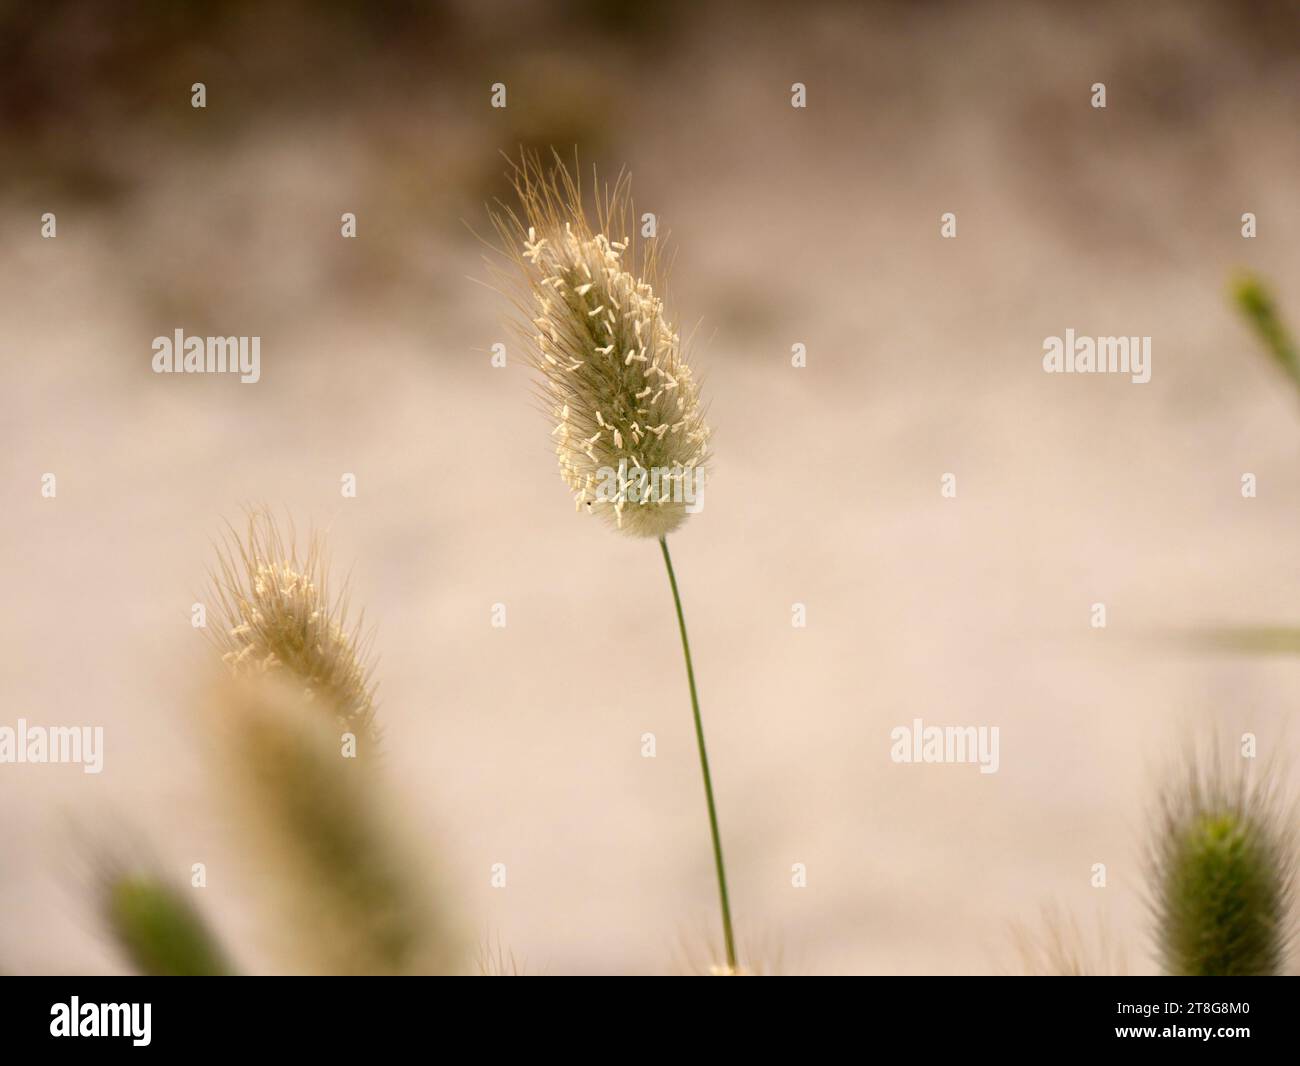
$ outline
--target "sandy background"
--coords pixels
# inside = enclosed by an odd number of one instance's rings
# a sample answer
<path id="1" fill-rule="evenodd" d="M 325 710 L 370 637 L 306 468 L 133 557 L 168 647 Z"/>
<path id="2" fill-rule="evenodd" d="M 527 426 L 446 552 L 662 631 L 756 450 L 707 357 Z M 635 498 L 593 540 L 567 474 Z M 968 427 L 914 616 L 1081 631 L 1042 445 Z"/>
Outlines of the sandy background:
<path id="1" fill-rule="evenodd" d="M 793 973 L 974 973 L 1017 969 L 1008 928 L 1055 901 L 1123 946 L 1131 972 L 1152 970 L 1142 902 L 1141 836 L 1162 768 L 1193 738 L 1255 731 L 1263 752 L 1295 759 L 1296 659 L 1206 653 L 1177 636 L 1207 626 L 1300 621 L 1300 406 L 1225 301 L 1231 269 L 1257 268 L 1299 320 L 1297 20 L 1290 4 L 768 6 L 675 8 L 626 23 L 615 5 L 526 6 L 450 5 L 389 25 L 340 6 L 328 16 L 265 16 L 239 3 L 194 25 L 165 18 L 115 26 L 81 3 L 5 15 L 0 205 L 0 508 L 5 587 L 0 617 L 0 723 L 104 725 L 106 768 L 0 766 L 0 970 L 113 973 L 123 966 L 97 927 L 84 868 L 96 849 L 152 851 L 179 878 L 207 863 L 203 905 L 248 969 L 269 968 L 256 934 L 257 882 L 204 756 L 194 690 L 207 650 L 189 620 L 221 522 L 258 500 L 324 529 L 375 630 L 395 808 L 436 858 L 472 938 L 504 944 L 534 973 L 673 973 L 716 925 L 712 866 L 680 652 L 659 551 L 572 513 L 514 346 L 507 370 L 491 369 L 486 350 L 506 337 L 468 225 L 485 231 L 484 201 L 502 190 L 500 149 L 578 143 L 586 162 L 632 169 L 639 210 L 655 210 L 679 249 L 670 299 L 696 333 L 718 456 L 704 510 L 672 541 L 696 656 L 737 918 L 755 957 Z M 151 373 L 151 338 L 177 329 L 262 336 L 261 383 Z M 1044 375 L 1042 339 L 1065 331 L 1152 336 L 1153 381 Z M 888 731 L 912 720 L 1000 727 L 1001 770 L 892 764 Z M 339 238 L 341 212 L 358 213 L 359 239 Z M 488 108 L 491 82 L 508 84 L 506 111 Z M 938 238 L 942 212 L 958 213 L 958 239 Z M 789 107 L 790 82 L 808 84 L 808 109 Z M 58 239 L 39 238 L 43 211 L 57 212 Z M 1107 110 L 1087 105 L 1092 82 L 1107 83 Z M 1258 214 L 1258 238 L 1240 238 L 1241 212 Z M 196 80 L 208 84 L 207 110 L 188 106 Z M 489 887 L 494 862 L 508 863 L 508 888 Z M 1094 862 L 1108 864 L 1108 888 L 1089 887 Z M 342 473 L 357 474 L 358 498 L 340 498 Z M 39 496 L 45 471 L 58 475 L 57 500 Z M 1240 497 L 1245 471 L 1258 475 L 1258 499 Z M 807 344 L 808 368 L 790 368 L 793 343 Z M 957 474 L 958 498 L 940 498 L 943 473 Z M 657 734 L 658 758 L 639 756 L 645 731 Z M 808 888 L 790 887 L 794 862 L 807 864 Z M 807 629 L 791 628 L 794 602 L 807 604 Z M 507 604 L 508 627 L 489 626 L 495 602 Z M 1110 625 L 1088 626 L 1099 600 Z"/>

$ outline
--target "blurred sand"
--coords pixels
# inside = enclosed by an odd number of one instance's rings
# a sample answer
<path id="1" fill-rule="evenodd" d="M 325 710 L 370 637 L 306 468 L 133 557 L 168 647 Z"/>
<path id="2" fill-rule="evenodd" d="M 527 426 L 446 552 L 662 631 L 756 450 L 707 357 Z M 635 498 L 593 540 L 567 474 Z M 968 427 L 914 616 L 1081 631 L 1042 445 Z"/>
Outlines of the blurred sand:
<path id="1" fill-rule="evenodd" d="M 128 191 L 105 208 L 22 185 L 0 207 L 0 279 L 6 608 L 0 612 L 2 723 L 103 724 L 107 768 L 0 766 L 0 968 L 10 972 L 117 971 L 84 892 L 85 832 L 115 850 L 140 833 L 183 880 L 196 860 L 210 871 L 203 901 L 248 967 L 260 969 L 253 871 L 245 866 L 203 759 L 193 688 L 207 649 L 188 621 L 221 521 L 262 500 L 328 530 L 336 562 L 377 628 L 382 723 L 402 813 L 437 856 L 475 936 L 501 941 L 535 973 L 672 972 L 675 942 L 716 930 L 712 866 L 680 651 L 658 550 L 572 513 L 514 347 L 508 370 L 490 369 L 486 349 L 505 336 L 466 222 L 485 230 L 483 183 L 519 131 L 487 108 L 487 83 L 504 78 L 525 116 L 562 92 L 599 107 L 601 163 L 631 167 L 640 210 L 656 210 L 678 247 L 673 297 L 707 379 L 717 459 L 705 510 L 675 539 L 741 936 L 794 973 L 972 973 L 1016 968 L 1007 927 L 1055 900 L 1125 945 L 1130 971 L 1151 970 L 1141 899 L 1141 833 L 1158 771 L 1192 735 L 1255 731 L 1263 750 L 1297 758 L 1296 660 L 1202 654 L 1167 636 L 1204 625 L 1300 622 L 1300 407 L 1224 301 L 1225 278 L 1239 264 L 1259 269 L 1300 324 L 1295 56 L 1260 55 L 1194 5 L 965 11 L 888 6 L 865 16 L 851 8 L 695 16 L 669 48 L 620 62 L 575 48 L 563 82 L 555 50 L 496 55 L 469 89 L 376 92 L 346 112 L 222 114 L 221 92 L 175 124 L 221 120 L 221 140 L 190 133 L 183 146 L 125 122 L 118 136 Z M 151 338 L 175 330 L 261 335 L 261 383 L 151 374 Z M 1153 336 L 1152 383 L 1043 374 L 1042 338 L 1065 331 Z M 1000 727 L 1001 770 L 891 764 L 889 730 L 912 720 Z M 357 211 L 360 239 L 340 240 L 337 218 Z M 38 217 L 58 212 L 58 240 L 40 240 Z M 809 84 L 808 110 L 789 108 L 793 80 Z M 943 211 L 958 213 L 958 239 L 938 239 Z M 1092 82 L 1108 83 L 1108 109 L 1087 106 Z M 1238 218 L 1256 211 L 1260 236 L 1243 242 Z M 1109 628 L 1088 628 L 1095 601 L 1107 603 Z M 57 500 L 38 495 L 43 472 L 58 474 Z M 1108 864 L 1109 888 L 1088 886 L 1094 862 Z M 939 497 L 942 473 L 958 475 L 958 499 Z M 357 474 L 359 497 L 340 499 L 342 473 Z M 1240 498 L 1244 471 L 1258 475 L 1258 499 Z M 489 887 L 494 862 L 508 864 L 508 888 Z M 488 625 L 493 603 L 508 605 L 507 629 Z M 808 368 L 789 367 L 794 342 L 807 344 Z M 790 887 L 794 862 L 807 863 L 808 888 Z M 658 758 L 640 758 L 645 731 L 657 734 Z M 807 604 L 808 628 L 790 627 L 794 602 Z"/>

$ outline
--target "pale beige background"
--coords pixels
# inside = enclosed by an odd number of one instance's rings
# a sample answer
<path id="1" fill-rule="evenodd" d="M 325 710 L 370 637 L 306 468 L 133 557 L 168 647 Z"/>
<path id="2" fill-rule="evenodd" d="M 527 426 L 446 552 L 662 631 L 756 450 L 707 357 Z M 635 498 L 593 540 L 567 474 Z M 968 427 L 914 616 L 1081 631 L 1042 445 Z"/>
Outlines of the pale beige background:
<path id="1" fill-rule="evenodd" d="M 571 511 L 517 350 L 505 371 L 490 369 L 485 349 L 505 337 L 466 222 L 480 229 L 503 147 L 554 140 L 633 171 L 640 209 L 656 211 L 679 247 L 672 295 L 706 378 L 718 457 L 704 512 L 672 541 L 693 637 L 738 921 L 759 955 L 794 973 L 973 973 L 1016 969 L 1008 928 L 1055 900 L 1126 947 L 1130 971 L 1149 971 L 1139 863 L 1145 818 L 1161 768 L 1193 737 L 1254 730 L 1264 751 L 1297 756 L 1295 660 L 1206 654 L 1176 636 L 1207 625 L 1300 621 L 1300 406 L 1224 301 L 1231 268 L 1257 267 L 1299 322 L 1295 29 L 1270 6 L 1151 4 L 1138 14 L 1105 5 L 767 8 L 683 14 L 675 27 L 610 40 L 507 4 L 448 14 L 471 59 L 440 37 L 401 77 L 381 61 L 348 94 L 301 84 L 281 103 L 254 18 L 161 63 L 174 97 L 150 123 L 114 97 L 81 102 L 81 122 L 42 132 L 108 162 L 111 193 L 81 196 L 20 165 L 27 142 L 14 126 L 0 227 L 4 606 L 0 613 L 0 723 L 103 724 L 107 768 L 0 766 L 0 968 L 9 972 L 118 971 L 89 904 L 85 865 L 96 846 L 129 853 L 147 844 L 182 879 L 196 860 L 210 870 L 202 901 L 247 968 L 269 968 L 256 933 L 256 887 L 199 742 L 193 678 L 208 653 L 188 620 L 221 521 L 262 500 L 328 530 L 335 557 L 375 625 L 391 783 L 405 819 L 436 857 L 473 937 L 503 943 L 534 972 L 673 972 L 678 951 L 716 928 L 711 859 L 673 610 L 655 543 L 623 540 Z M 260 384 L 150 373 L 151 338 L 176 329 L 262 336 Z M 1152 383 L 1047 376 L 1040 365 L 1043 338 L 1066 330 L 1153 337 Z M 888 731 L 911 720 L 1001 728 L 1001 770 L 891 764 Z M 188 108 L 188 83 L 207 78 L 208 111 Z M 486 107 L 494 80 L 510 86 L 506 113 Z M 339 213 L 358 212 L 359 240 L 338 237 Z M 39 240 L 40 212 L 58 212 L 59 238 Z M 937 237 L 943 211 L 959 214 L 958 240 Z M 1107 82 L 1108 109 L 1087 106 L 1092 82 Z M 788 106 L 794 80 L 808 83 L 808 110 Z M 1109 628 L 1088 628 L 1093 602 L 1108 604 Z M 508 863 L 509 888 L 488 887 L 493 862 Z M 1258 239 L 1238 236 L 1245 210 L 1259 215 Z M 1094 862 L 1108 864 L 1109 888 L 1088 887 Z M 57 500 L 38 495 L 43 472 L 58 474 Z M 340 499 L 342 473 L 357 474 L 359 498 Z M 809 367 L 790 369 L 792 343 L 807 344 Z M 1258 475 L 1258 499 L 1239 496 L 1244 471 Z M 508 604 L 508 628 L 489 627 L 494 602 Z M 793 862 L 807 863 L 808 888 L 789 886 Z M 808 629 L 790 627 L 792 603 L 807 604 Z M 939 477 L 951 471 L 960 496 L 941 499 Z M 658 758 L 638 754 L 645 731 L 657 734 Z"/>

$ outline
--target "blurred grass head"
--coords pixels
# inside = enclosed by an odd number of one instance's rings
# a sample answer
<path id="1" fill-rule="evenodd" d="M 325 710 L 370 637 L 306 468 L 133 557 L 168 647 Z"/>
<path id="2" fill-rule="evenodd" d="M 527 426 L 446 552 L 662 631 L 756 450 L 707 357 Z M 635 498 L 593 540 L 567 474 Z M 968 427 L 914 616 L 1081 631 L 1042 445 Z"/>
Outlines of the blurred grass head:
<path id="1" fill-rule="evenodd" d="M 445 896 L 425 866 L 421 850 L 402 828 L 400 813 L 373 765 L 348 757 L 337 727 L 321 714 L 318 699 L 309 699 L 294 681 L 272 674 L 233 678 L 217 688 L 215 713 L 228 796 L 266 875 L 261 881 L 275 910 L 272 934 L 279 940 L 278 951 L 293 971 L 323 974 L 400 974 L 445 973 L 459 968 L 460 943 L 446 912 Z"/>
<path id="2" fill-rule="evenodd" d="M 214 687 L 211 713 L 226 796 L 267 874 L 261 881 L 277 913 L 270 930 L 290 971 L 323 974 L 404 974 L 449 972 L 459 967 L 460 943 L 443 911 L 445 900 L 422 860 L 422 852 L 401 829 L 399 815 L 373 762 L 359 758 L 358 740 L 375 738 L 374 697 L 360 626 L 349 627 L 346 597 L 332 598 L 327 590 L 328 567 L 322 538 L 312 536 L 305 551 L 298 551 L 291 528 L 286 540 L 268 510 L 250 512 L 246 537 L 231 535 L 219 551 L 219 570 L 212 576 L 225 627 L 216 640 L 229 671 Z"/>
<path id="3" fill-rule="evenodd" d="M 173 885 L 156 874 L 138 870 L 128 871 L 110 867 L 103 872 L 101 879 L 101 906 L 109 929 L 120 949 L 137 973 L 154 976 L 224 976 L 233 972 L 226 955 L 190 897 L 190 890 Z"/>
<path id="4" fill-rule="evenodd" d="M 347 589 L 333 597 L 329 583 L 329 562 L 320 536 L 310 536 L 301 552 L 291 525 L 286 539 L 268 508 L 250 509 L 242 537 L 230 526 L 224 543 L 218 547 L 218 565 L 209 582 L 221 622 L 208 630 L 227 664 L 239 675 L 275 673 L 295 680 L 305 698 L 331 710 L 341 724 L 364 742 L 378 740 L 374 723 L 375 695 L 363 618 L 350 622 Z"/>
<path id="5" fill-rule="evenodd" d="M 1281 799 L 1265 784 L 1251 782 L 1243 760 L 1216 755 L 1190 755 L 1166 785 L 1151 849 L 1151 888 L 1157 946 L 1165 973 L 1178 976 L 1252 976 L 1282 974 L 1292 938 L 1295 861 L 1294 807 Z"/>

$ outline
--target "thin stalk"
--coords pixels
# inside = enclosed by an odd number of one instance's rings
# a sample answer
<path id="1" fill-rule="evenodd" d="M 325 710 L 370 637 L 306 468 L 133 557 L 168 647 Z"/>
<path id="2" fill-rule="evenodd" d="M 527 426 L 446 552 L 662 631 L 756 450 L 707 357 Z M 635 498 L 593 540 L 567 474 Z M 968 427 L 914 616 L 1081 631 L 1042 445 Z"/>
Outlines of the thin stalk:
<path id="1" fill-rule="evenodd" d="M 737 969 L 737 962 L 724 863 L 714 796 L 688 637 L 679 590 L 665 536 L 659 539 L 673 595 L 683 648 L 693 712 L 694 722 L 707 805 L 720 898 L 727 966 L 734 973 Z"/>

